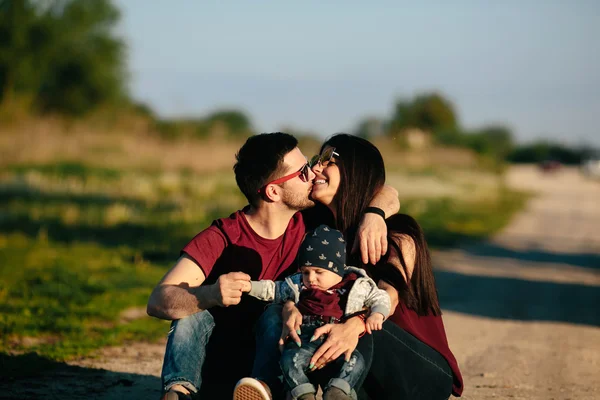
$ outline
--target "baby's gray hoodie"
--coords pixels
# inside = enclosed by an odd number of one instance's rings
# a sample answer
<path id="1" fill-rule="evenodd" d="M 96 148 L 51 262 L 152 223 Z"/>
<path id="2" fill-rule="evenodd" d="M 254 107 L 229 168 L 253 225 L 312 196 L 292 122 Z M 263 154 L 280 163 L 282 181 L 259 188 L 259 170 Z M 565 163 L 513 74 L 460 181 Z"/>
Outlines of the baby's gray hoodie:
<path id="1" fill-rule="evenodd" d="M 386 319 L 389 315 L 391 307 L 390 298 L 386 291 L 378 288 L 376 284 L 366 273 L 364 269 L 352 267 L 348 267 L 346 273 L 354 272 L 358 277 L 349 292 L 346 307 L 344 311 L 345 316 L 361 311 L 365 307 L 370 308 L 370 314 L 377 312 L 382 314 Z M 287 277 L 282 281 L 273 281 L 269 280 L 251 281 L 252 288 L 248 294 L 264 301 L 281 303 L 290 300 L 296 303 L 299 301 L 301 288 L 305 287 L 302 282 L 302 273 L 297 273 Z"/>

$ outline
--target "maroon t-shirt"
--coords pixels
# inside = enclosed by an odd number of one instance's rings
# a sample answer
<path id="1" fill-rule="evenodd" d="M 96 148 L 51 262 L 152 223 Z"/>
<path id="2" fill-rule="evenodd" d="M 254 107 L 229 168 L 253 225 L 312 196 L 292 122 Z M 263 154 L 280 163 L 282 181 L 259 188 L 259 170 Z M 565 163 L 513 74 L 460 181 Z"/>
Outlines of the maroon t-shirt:
<path id="1" fill-rule="evenodd" d="M 284 234 L 277 239 L 266 239 L 258 235 L 250 226 L 244 214 L 247 208 L 234 213 L 229 217 L 213 221 L 212 225 L 198 234 L 182 249 L 182 253 L 188 254 L 202 270 L 206 276 L 205 285 L 214 284 L 219 276 L 232 272 L 245 272 L 254 280 L 280 280 L 297 271 L 297 266 L 295 262 L 297 252 L 305 233 L 305 226 L 301 212 L 292 217 Z M 262 312 L 266 303 L 257 300 L 249 296 L 243 296 L 240 304 L 234 307 L 214 307 L 210 309 L 217 326 L 224 328 L 223 332 L 229 331 L 236 341 L 244 340 L 239 337 L 252 337 L 252 334 L 240 335 L 240 332 L 250 332 L 256 320 Z"/>
<path id="2" fill-rule="evenodd" d="M 342 281 L 327 290 L 305 288 L 301 291 L 299 301 L 296 306 L 303 315 L 310 315 L 332 317 L 339 319 L 343 316 L 345 311 L 349 292 L 358 277 L 355 273 L 350 273 L 345 275 Z"/>

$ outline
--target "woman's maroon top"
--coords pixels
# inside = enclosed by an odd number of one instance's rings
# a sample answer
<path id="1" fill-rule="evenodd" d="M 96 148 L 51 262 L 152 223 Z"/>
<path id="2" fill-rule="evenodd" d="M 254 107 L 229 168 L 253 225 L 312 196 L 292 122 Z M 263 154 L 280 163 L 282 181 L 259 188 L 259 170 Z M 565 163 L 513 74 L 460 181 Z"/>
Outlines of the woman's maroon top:
<path id="1" fill-rule="evenodd" d="M 400 297 L 399 302 L 393 315 L 388 318 L 398 326 L 438 352 L 446 359 L 453 373 L 453 387 L 452 391 L 454 396 L 461 396 L 463 389 L 463 380 L 456 360 L 450 349 L 441 315 L 435 316 L 430 311 L 427 315 L 421 316 L 414 310 L 407 307 Z M 415 245 L 422 248 L 428 252 L 424 234 L 418 223 L 411 217 L 405 214 L 396 214 L 386 220 L 389 235 L 402 234 L 410 236 L 415 241 Z M 384 265 L 378 265 L 371 270 L 399 290 L 407 290 L 404 278 L 396 268 L 382 260 Z M 394 238 L 388 237 L 389 242 Z M 404 263 L 403 256 L 400 263 Z M 419 264 L 414 267 L 419 268 Z"/>

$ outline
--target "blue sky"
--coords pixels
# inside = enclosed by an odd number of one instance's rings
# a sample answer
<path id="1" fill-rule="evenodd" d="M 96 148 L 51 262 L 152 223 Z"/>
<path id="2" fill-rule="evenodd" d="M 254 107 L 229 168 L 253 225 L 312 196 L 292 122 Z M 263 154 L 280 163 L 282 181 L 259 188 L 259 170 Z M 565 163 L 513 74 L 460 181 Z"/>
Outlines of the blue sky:
<path id="1" fill-rule="evenodd" d="M 261 1 L 165 1 L 119 0 L 115 2 L 122 12 L 121 33 L 127 41 L 132 94 L 164 116 L 202 115 L 219 108 L 238 108 L 248 112 L 257 131 L 274 131 L 286 126 L 317 133 L 324 137 L 337 131 L 349 131 L 365 116 L 389 117 L 396 99 L 427 91 L 438 90 L 453 102 L 462 125 L 469 129 L 495 123 L 510 126 L 519 142 L 545 137 L 577 145 L 587 143 L 600 146 L 600 0 L 532 0 L 492 2 L 482 0 L 426 1 Z"/>

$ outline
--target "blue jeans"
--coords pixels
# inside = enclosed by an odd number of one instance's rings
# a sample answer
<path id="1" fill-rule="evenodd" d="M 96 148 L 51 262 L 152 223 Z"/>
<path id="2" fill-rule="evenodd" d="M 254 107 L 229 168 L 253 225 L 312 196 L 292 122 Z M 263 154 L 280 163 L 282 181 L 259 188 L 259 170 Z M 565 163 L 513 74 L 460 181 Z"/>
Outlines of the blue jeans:
<path id="1" fill-rule="evenodd" d="M 264 306 L 261 302 L 257 307 L 256 318 L 254 313 L 242 321 L 232 319 L 225 314 L 229 309 L 219 308 L 200 312 L 172 322 L 168 338 L 161 377 L 164 391 L 175 385 L 180 384 L 203 399 L 217 399 L 230 397 L 236 383 L 240 378 L 251 375 L 255 352 L 255 336 L 252 330 Z M 274 383 L 274 387 L 277 391 L 277 380 L 281 373 L 278 363 L 279 357 L 278 342 L 281 332 L 281 306 L 270 315 L 279 315 L 275 325 L 260 325 L 264 330 L 256 332 L 260 349 L 268 348 L 264 365 L 254 363 L 265 377 L 265 382 Z"/>
<path id="2" fill-rule="evenodd" d="M 309 378 L 310 373 L 309 366 L 310 361 L 316 350 L 320 347 L 324 340 L 323 338 L 319 338 L 311 342 L 310 339 L 313 337 L 315 330 L 324 324 L 318 323 L 309 323 L 307 324 L 302 324 L 300 337 L 302 345 L 299 348 L 295 342 L 288 342 L 285 347 L 281 356 L 280 363 L 283 376 L 293 398 L 297 398 L 306 393 L 316 393 L 317 390 Z M 360 353 L 355 350 L 352 354 L 350 359 L 347 363 L 342 356 L 335 361 L 337 373 L 332 377 L 324 388 L 324 392 L 330 387 L 337 387 L 356 400 L 355 386 L 361 379 L 362 374 L 366 371 L 364 359 Z"/>
<path id="3" fill-rule="evenodd" d="M 264 382 L 269 386 L 275 400 L 284 396 L 284 389 L 282 383 L 282 373 L 279 362 L 281 354 L 278 344 L 282 330 L 282 305 L 278 304 L 272 304 L 266 307 L 256 324 L 255 330 L 256 350 L 251 376 Z"/>
<path id="4" fill-rule="evenodd" d="M 209 311 L 202 311 L 172 322 L 169 333 L 161 376 L 164 392 L 174 385 L 181 385 L 193 393 L 197 393 L 202 385 L 202 370 L 206 357 L 206 348 L 215 326 L 214 320 Z"/>

